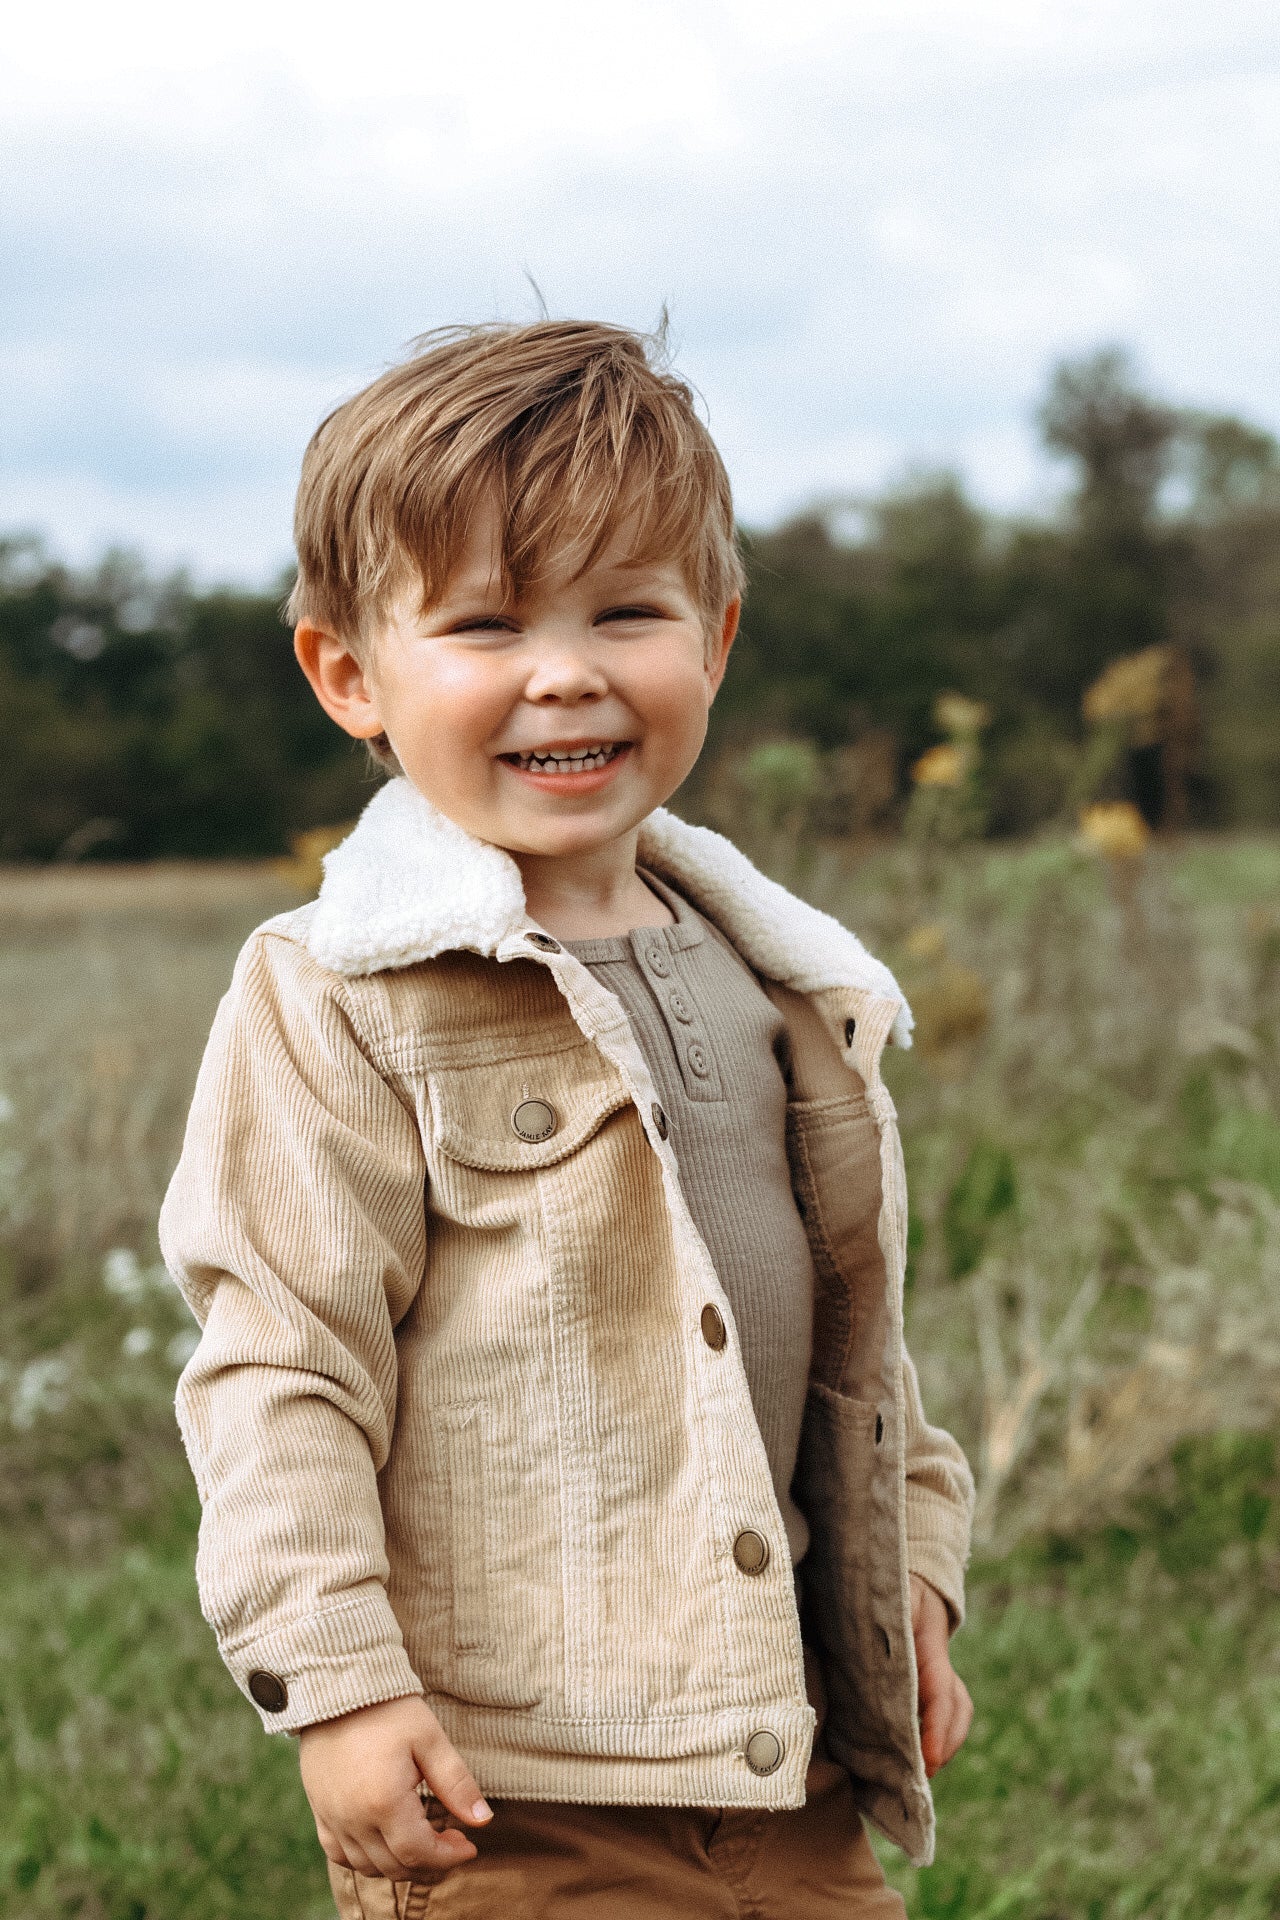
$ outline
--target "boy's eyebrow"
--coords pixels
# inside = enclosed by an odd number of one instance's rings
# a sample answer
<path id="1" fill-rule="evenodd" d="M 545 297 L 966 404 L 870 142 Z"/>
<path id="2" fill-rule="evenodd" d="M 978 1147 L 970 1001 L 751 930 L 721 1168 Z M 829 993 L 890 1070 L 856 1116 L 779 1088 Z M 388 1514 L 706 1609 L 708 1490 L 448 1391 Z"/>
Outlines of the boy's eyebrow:
<path id="1" fill-rule="evenodd" d="M 478 581 L 460 585 L 455 592 L 429 604 L 423 610 L 424 618 L 445 619 L 512 612 L 518 604 L 503 588 L 501 581 L 491 577 L 482 584 Z M 659 559 L 630 559 L 594 566 L 589 571 L 605 580 L 621 581 L 659 577 L 668 584 L 680 577 L 680 569 L 672 563 Z"/>

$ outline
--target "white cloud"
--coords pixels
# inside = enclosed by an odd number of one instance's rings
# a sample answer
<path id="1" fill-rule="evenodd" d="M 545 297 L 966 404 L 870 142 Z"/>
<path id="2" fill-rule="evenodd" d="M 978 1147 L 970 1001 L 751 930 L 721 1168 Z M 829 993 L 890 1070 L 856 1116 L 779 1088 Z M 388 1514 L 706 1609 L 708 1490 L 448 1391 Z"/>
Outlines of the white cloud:
<path id="1" fill-rule="evenodd" d="M 747 517 L 760 522 L 816 494 L 869 488 L 916 461 L 957 463 L 1000 505 L 1038 498 L 1046 483 L 1028 415 L 1054 356 L 1113 338 L 1132 342 L 1151 378 L 1182 399 L 1203 398 L 1280 424 L 1280 379 L 1270 323 L 1280 291 L 1273 213 L 1280 173 L 1280 19 L 1256 0 L 1213 11 L 1192 0 L 969 0 L 790 0 L 645 0 L 612 9 L 584 0 L 448 9 L 375 0 L 361 8 L 231 0 L 212 14 L 130 1 L 106 11 L 77 4 L 23 13 L 8 37 L 0 85 L 0 243 L 12 268 L 0 307 L 0 525 L 40 523 L 63 548 L 115 537 L 213 573 L 259 577 L 286 559 L 292 484 L 302 444 L 324 408 L 371 376 L 414 332 L 449 319 L 532 313 L 527 268 L 553 307 L 646 325 L 670 301 L 683 364 L 705 394 Z"/>

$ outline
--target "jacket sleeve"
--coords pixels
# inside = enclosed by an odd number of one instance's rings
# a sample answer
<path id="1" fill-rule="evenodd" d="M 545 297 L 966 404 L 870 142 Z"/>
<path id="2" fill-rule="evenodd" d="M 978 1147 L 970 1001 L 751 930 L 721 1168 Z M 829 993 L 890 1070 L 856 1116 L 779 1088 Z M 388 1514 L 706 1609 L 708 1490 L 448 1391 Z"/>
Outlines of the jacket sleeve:
<path id="1" fill-rule="evenodd" d="M 232 1677 L 258 1707 L 267 1730 L 287 1732 L 374 1702 L 421 1691 L 387 1595 L 388 1566 L 376 1476 L 387 1458 L 396 1414 L 396 1328 L 421 1280 L 425 1260 L 424 1162 L 415 1121 L 359 1045 L 342 984 L 288 938 L 261 930 L 246 946 L 215 1021 L 194 1094 L 183 1150 L 162 1210 L 159 1233 L 166 1263 L 202 1327 L 202 1337 L 177 1386 L 177 1415 L 203 1506 L 196 1570 L 201 1603 Z"/>
<path id="2" fill-rule="evenodd" d="M 958 1442 L 946 1430 L 928 1424 L 924 1415 L 916 1369 L 908 1353 L 903 1352 L 905 1430 L 907 1567 L 939 1591 L 946 1602 L 953 1630 L 964 1621 L 964 1571 L 968 1559 L 974 1502 L 974 1482 L 968 1462 Z"/>

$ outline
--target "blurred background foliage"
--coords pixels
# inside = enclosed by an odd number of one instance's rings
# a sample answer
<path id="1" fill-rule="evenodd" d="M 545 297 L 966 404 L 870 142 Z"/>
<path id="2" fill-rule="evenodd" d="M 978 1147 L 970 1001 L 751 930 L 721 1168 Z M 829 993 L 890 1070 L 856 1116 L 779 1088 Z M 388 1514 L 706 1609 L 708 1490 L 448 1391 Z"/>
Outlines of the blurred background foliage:
<path id="1" fill-rule="evenodd" d="M 916 1872 L 886 1849 L 886 1869 L 919 1920 L 1273 1920 L 1280 1911 L 1280 1451 L 1280 451 L 1247 423 L 1170 410 L 1139 391 L 1122 357 L 1107 353 L 1059 369 L 1040 414 L 1046 441 L 1073 463 L 1074 487 L 1056 522 L 997 523 L 936 475 L 873 504 L 838 504 L 746 542 L 751 583 L 742 641 L 682 810 L 728 831 L 766 870 L 858 931 L 900 978 L 916 1015 L 915 1049 L 888 1058 L 911 1186 L 906 1312 L 927 1408 L 963 1440 L 978 1478 L 977 1550 L 956 1658 L 978 1704 L 972 1737 L 939 1779 L 940 1860 Z M 264 1739 L 200 1621 L 192 1569 L 199 1509 L 171 1407 L 195 1327 L 159 1261 L 154 1229 L 212 1012 L 250 927 L 316 891 L 321 861 L 378 777 L 321 714 L 294 664 L 275 593 L 193 592 L 116 555 L 86 579 L 10 542 L 0 588 L 0 1347 L 0 1916 L 14 1920 L 331 1920 L 332 1908 L 291 1742 Z"/>
<path id="2" fill-rule="evenodd" d="M 846 837 L 899 825 L 911 791 L 908 770 L 955 734 L 938 720 L 938 696 L 955 691 L 984 709 L 982 782 L 969 790 L 970 822 L 1000 836 L 1036 829 L 1097 798 L 1129 799 L 1151 825 L 1262 826 L 1280 820 L 1280 448 L 1271 436 L 1240 420 L 1168 407 L 1142 392 L 1123 353 L 1111 349 L 1059 367 L 1038 414 L 1043 441 L 1068 464 L 1073 484 L 1056 520 L 999 520 L 978 509 L 953 474 L 921 474 L 879 501 L 832 501 L 773 531 L 744 535 L 749 585 L 740 643 L 714 716 L 709 750 L 681 800 L 685 810 L 714 821 L 740 818 L 744 788 L 761 827 Z M 157 581 L 134 556 L 112 553 L 90 574 L 71 572 L 28 539 L 0 541 L 0 860 L 236 857 L 282 853 L 297 834 L 356 814 L 377 776 L 319 711 L 295 666 L 279 612 L 289 581 L 269 592 L 195 591 L 180 577 Z M 1139 663 L 1096 698 L 1091 716 L 1081 704 L 1113 662 Z"/>

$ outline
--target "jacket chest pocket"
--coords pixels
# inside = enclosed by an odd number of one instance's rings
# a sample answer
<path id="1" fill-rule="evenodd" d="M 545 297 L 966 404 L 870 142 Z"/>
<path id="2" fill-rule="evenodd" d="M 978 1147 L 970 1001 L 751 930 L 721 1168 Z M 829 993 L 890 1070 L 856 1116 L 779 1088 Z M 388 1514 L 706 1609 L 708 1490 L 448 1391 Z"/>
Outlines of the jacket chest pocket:
<path id="1" fill-rule="evenodd" d="M 428 1150 L 433 1209 L 463 1224 L 487 1227 L 531 1225 L 537 1176 L 580 1155 L 609 1116 L 630 1104 L 630 1094 L 618 1074 L 589 1042 L 557 1051 L 426 1072 L 423 1128 Z"/>

